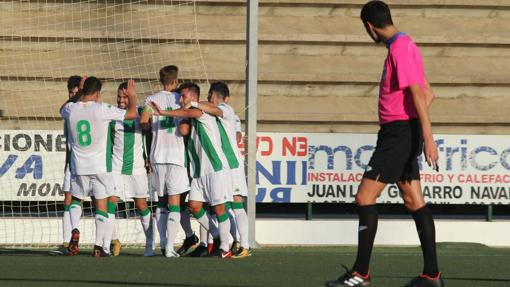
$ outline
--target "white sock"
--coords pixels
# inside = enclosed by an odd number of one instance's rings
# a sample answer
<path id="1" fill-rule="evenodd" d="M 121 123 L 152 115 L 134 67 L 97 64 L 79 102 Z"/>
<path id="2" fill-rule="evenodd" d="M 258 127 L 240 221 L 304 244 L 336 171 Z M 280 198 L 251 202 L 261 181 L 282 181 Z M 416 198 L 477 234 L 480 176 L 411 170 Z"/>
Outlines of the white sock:
<path id="1" fill-rule="evenodd" d="M 248 249 L 250 245 L 249 244 L 249 222 L 247 214 L 243 204 L 241 203 L 235 203 L 237 204 L 233 210 L 235 214 L 237 225 L 238 230 L 240 234 L 240 243 L 243 248 Z"/>
<path id="2" fill-rule="evenodd" d="M 230 208 L 228 208 L 227 211 L 229 217 L 230 223 L 230 234 L 233 241 L 239 241 L 239 237 L 238 234 L 239 234 L 236 220 L 234 211 Z"/>
<path id="3" fill-rule="evenodd" d="M 211 223 L 217 228 L 218 228 L 218 222 L 216 217 L 214 213 L 209 213 L 209 215 L 211 219 Z M 208 234 L 208 242 L 209 244 L 213 244 L 214 242 L 214 238 L 210 232 Z M 215 238 L 219 238 L 219 230 L 218 232 L 218 236 Z"/>
<path id="4" fill-rule="evenodd" d="M 205 229 L 201 224 L 200 227 L 200 244 L 204 246 L 207 246 L 208 242 L 208 238 L 210 234 L 208 233 L 207 229 Z"/>
<path id="5" fill-rule="evenodd" d="M 177 204 L 177 206 L 172 205 L 169 207 L 169 211 L 167 223 L 167 241 L 166 250 L 174 250 L 174 244 L 178 233 L 180 229 L 180 225 L 181 217 L 180 208 Z"/>
<path id="6" fill-rule="evenodd" d="M 160 244 L 161 248 L 165 248 L 167 244 L 167 227 L 168 215 L 168 211 L 166 207 L 158 207 L 156 210 L 156 219 L 157 227 L 160 237 Z"/>
<path id="7" fill-rule="evenodd" d="M 68 243 L 70 241 L 71 237 L 72 228 L 70 211 L 69 212 L 70 206 L 64 206 L 63 221 L 63 241 L 64 243 Z"/>
<path id="8" fill-rule="evenodd" d="M 103 249 L 106 253 L 110 253 L 110 248 L 111 242 L 114 238 L 115 229 L 115 214 L 108 213 L 108 217 L 106 222 L 104 234 L 103 245 L 102 244 Z"/>
<path id="9" fill-rule="evenodd" d="M 119 239 L 117 230 L 115 222 L 115 217 L 113 220 L 113 223 L 111 227 L 112 229 L 112 233 L 111 240 L 117 240 Z M 109 216 L 111 215 L 113 214 L 109 214 Z"/>
<path id="10" fill-rule="evenodd" d="M 210 232 L 214 239 L 215 238 L 219 238 L 219 231 L 218 229 L 207 212 L 203 209 L 197 213 L 196 215 L 195 213 L 195 217 L 200 224 L 209 232 Z"/>
<path id="11" fill-rule="evenodd" d="M 146 238 L 146 246 L 153 245 L 153 235 L 152 218 L 151 213 L 149 208 L 147 208 L 140 212 L 139 212 L 141 224 Z"/>
<path id="12" fill-rule="evenodd" d="M 95 219 L 96 233 L 95 245 L 100 246 L 104 246 L 104 242 L 106 231 L 107 233 L 108 218 L 108 214 L 105 212 L 100 211 L 96 211 Z"/>
<path id="13" fill-rule="evenodd" d="M 70 215 L 71 227 L 73 229 L 79 229 L 80 217 L 81 219 L 82 211 L 82 207 L 81 203 L 77 201 L 75 203 L 74 200 L 71 204 L 69 214 Z"/>
<path id="14" fill-rule="evenodd" d="M 181 206 L 180 215 L 180 224 L 184 231 L 186 237 L 190 237 L 194 234 L 191 225 L 191 218 L 190 213 L 186 206 Z"/>
<path id="15" fill-rule="evenodd" d="M 229 244 L 230 232 L 231 225 L 230 222 L 228 212 L 222 215 L 218 216 L 217 216 L 219 228 L 219 232 L 220 242 L 221 242 L 220 247 L 223 251 L 227 251 L 230 250 Z"/>

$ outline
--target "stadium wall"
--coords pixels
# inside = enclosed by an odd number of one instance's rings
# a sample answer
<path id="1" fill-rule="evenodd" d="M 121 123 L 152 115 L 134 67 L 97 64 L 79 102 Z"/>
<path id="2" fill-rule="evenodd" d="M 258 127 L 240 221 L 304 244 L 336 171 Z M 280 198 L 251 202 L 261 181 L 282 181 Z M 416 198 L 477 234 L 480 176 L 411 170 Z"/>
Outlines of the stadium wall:
<path id="1" fill-rule="evenodd" d="M 364 0 L 334 1 L 287 0 L 283 1 L 260 0 L 260 42 L 259 131 L 272 132 L 376 132 L 377 84 L 386 50 L 371 43 L 359 20 L 359 12 Z M 434 0 L 406 1 L 390 0 L 395 21 L 400 29 L 411 34 L 421 48 L 429 81 L 435 89 L 437 97 L 431 112 L 435 132 L 447 134 L 507 134 L 510 130 L 510 119 L 507 115 L 510 105 L 507 92 L 510 85 L 510 29 L 510 5 L 508 1 Z M 227 80 L 232 87 L 234 98 L 233 104 L 240 115 L 244 117 L 245 25 L 245 2 L 238 0 L 197 0 L 197 16 L 198 34 L 207 72 L 211 80 Z M 41 110 L 23 109 L 23 98 L 30 102 L 35 99 L 20 94 L 17 103 L 1 101 L 9 94 L 8 83 L 17 77 L 8 69 L 23 57 L 26 62 L 27 54 L 23 49 L 8 49 L 10 39 L 2 38 L 3 46 L 0 75 L 5 89 L 0 90 L 0 107 L 3 116 L 0 127 L 9 129 L 47 127 L 41 120 L 52 122 L 55 129 L 62 128 L 57 113 L 59 103 L 65 99 L 65 80 L 69 74 L 54 74 L 51 69 L 40 68 L 35 60 L 30 67 L 42 73 L 34 76 L 38 79 L 45 79 L 45 89 L 36 95 L 38 100 L 52 103 L 53 108 Z M 22 47 L 31 51 L 39 49 L 58 64 L 65 63 L 63 48 L 72 49 L 72 44 L 64 45 L 51 44 L 58 35 L 46 35 L 42 29 L 23 32 L 23 38 L 32 41 Z M 90 42 L 88 48 L 72 51 L 79 56 L 96 51 L 100 54 L 102 47 L 116 40 L 89 27 L 77 26 L 75 31 L 65 31 L 65 35 L 72 35 Z M 14 15 L 0 19 L 0 25 L 12 25 L 11 19 L 24 19 L 27 9 L 38 10 L 53 9 L 46 1 L 38 0 L 21 10 L 3 11 Z M 144 49 L 126 49 L 126 53 L 119 55 L 144 61 Z M 105 99 L 113 101 L 115 84 L 105 86 Z M 95 73 L 104 78 L 116 78 L 105 69 Z M 133 19 L 132 25 L 143 28 L 145 24 L 141 19 Z M 10 84 L 33 84 L 33 79 L 26 79 L 25 83 L 15 82 Z M 57 101 L 54 90 L 63 90 Z M 69 71 L 69 73 L 94 72 L 90 71 Z M 164 54 L 165 47 L 157 51 Z"/>

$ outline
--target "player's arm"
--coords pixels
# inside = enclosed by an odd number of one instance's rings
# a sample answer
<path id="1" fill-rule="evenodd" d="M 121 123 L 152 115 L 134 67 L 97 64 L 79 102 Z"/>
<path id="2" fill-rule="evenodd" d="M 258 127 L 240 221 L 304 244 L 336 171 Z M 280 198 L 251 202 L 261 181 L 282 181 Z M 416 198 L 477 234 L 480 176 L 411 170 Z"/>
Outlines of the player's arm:
<path id="1" fill-rule="evenodd" d="M 140 122 L 141 125 L 144 130 L 150 130 L 151 127 L 150 122 L 152 114 L 151 108 L 146 106 L 143 110 L 141 115 Z"/>
<path id="2" fill-rule="evenodd" d="M 179 125 L 179 133 L 183 136 L 185 137 L 189 135 L 191 130 L 191 126 L 188 120 L 184 119 L 186 120 L 182 120 Z"/>
<path id="3" fill-rule="evenodd" d="M 129 101 L 128 108 L 124 118 L 126 120 L 132 120 L 136 119 L 138 115 L 137 106 L 136 92 L 136 88 L 134 80 L 130 79 L 129 81 L 128 79 L 128 86 L 126 91 L 127 97 L 128 95 Z"/>
<path id="4" fill-rule="evenodd" d="M 149 126 L 149 130 L 143 129 L 142 128 L 142 132 L 145 143 L 143 152 L 145 164 L 145 167 L 148 175 L 149 174 L 153 171 L 152 170 L 150 159 L 150 154 L 152 142 L 152 132 Z"/>
<path id="5" fill-rule="evenodd" d="M 204 102 L 192 102 L 192 106 L 197 108 L 208 114 L 219 117 L 223 117 L 223 111 L 215 105 L 211 103 L 203 101 Z"/>
<path id="6" fill-rule="evenodd" d="M 428 109 L 430 107 L 432 103 L 435 98 L 435 95 L 433 91 L 429 82 L 425 79 L 425 84 L 424 91 L 423 91 L 425 95 L 426 103 Z"/>
<path id="7" fill-rule="evenodd" d="M 182 108 L 174 110 L 162 110 L 156 103 L 152 102 L 150 103 L 153 109 L 155 115 L 168 116 L 168 117 L 189 118 L 198 118 L 202 116 L 204 112 L 199 109 L 195 108 Z"/>
<path id="8" fill-rule="evenodd" d="M 419 84 L 414 84 L 408 87 L 408 88 L 412 96 L 415 108 L 417 112 L 421 127 L 423 136 L 424 144 L 424 153 L 427 163 L 435 169 L 436 169 L 437 165 L 438 155 L 437 147 L 432 134 L 432 130 L 428 110 L 426 94 L 422 89 Z"/>

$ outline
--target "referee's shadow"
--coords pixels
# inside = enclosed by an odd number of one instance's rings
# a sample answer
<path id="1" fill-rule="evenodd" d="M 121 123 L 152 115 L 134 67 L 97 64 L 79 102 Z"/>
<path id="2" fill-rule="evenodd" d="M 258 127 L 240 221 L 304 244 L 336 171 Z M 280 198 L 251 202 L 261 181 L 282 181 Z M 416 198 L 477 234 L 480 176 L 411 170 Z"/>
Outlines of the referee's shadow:
<path id="1" fill-rule="evenodd" d="M 9 256 L 9 255 L 13 256 L 28 255 L 32 256 L 35 255 L 42 256 L 46 256 L 50 255 L 50 251 L 42 249 L 31 249 L 11 248 L 0 248 L 0 256 Z"/>
<path id="2" fill-rule="evenodd" d="M 449 277 L 443 276 L 443 280 L 446 282 L 456 281 L 475 282 L 479 282 L 477 281 L 484 282 L 493 282 L 498 283 L 496 282 L 506 283 L 510 283 L 510 278 L 494 278 L 466 277 Z M 393 276 L 391 275 L 387 276 L 381 275 L 383 276 L 376 276 L 379 278 L 388 278 L 405 279 L 409 279 L 409 277 L 407 276 Z"/>

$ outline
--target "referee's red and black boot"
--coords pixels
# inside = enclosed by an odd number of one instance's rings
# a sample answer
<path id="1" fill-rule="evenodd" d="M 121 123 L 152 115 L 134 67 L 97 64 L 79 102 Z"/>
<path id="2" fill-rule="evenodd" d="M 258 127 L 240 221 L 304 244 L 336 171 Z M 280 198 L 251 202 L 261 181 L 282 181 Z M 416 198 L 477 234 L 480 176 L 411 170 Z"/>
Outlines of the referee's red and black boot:
<path id="1" fill-rule="evenodd" d="M 445 287 L 442 277 L 440 272 L 436 277 L 431 277 L 423 274 L 416 277 L 411 280 L 405 285 L 402 287 Z"/>
<path id="2" fill-rule="evenodd" d="M 371 285 L 370 274 L 368 274 L 364 276 L 354 271 L 350 271 L 344 266 L 345 270 L 346 268 L 346 273 L 341 276 L 337 279 L 332 281 L 325 282 L 325 286 L 330 287 L 352 287 L 356 286 L 363 287 L 369 287 L 373 285 Z"/>

